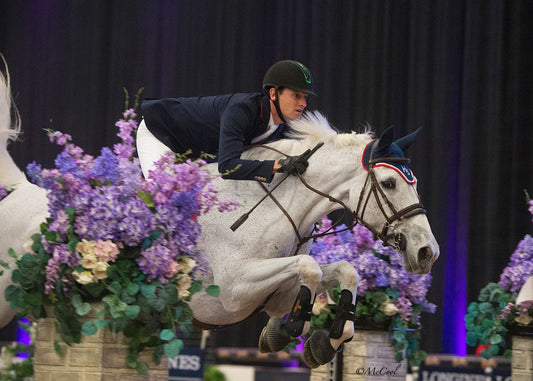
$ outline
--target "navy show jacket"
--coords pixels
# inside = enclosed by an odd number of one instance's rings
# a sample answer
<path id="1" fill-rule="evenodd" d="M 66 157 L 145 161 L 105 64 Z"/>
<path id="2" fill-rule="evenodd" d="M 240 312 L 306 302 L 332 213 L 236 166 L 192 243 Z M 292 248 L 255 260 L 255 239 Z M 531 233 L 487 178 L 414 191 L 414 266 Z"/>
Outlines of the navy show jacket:
<path id="1" fill-rule="evenodd" d="M 147 98 L 142 102 L 141 109 L 148 130 L 159 140 L 176 153 L 182 153 L 190 149 L 193 153 L 193 157 L 198 157 L 201 152 L 214 154 L 218 155 L 218 170 L 227 179 L 271 181 L 274 161 L 244 160 L 240 158 L 244 146 L 251 144 L 253 138 L 261 135 L 266 131 L 270 117 L 270 104 L 268 95 L 260 93 L 237 93 L 224 95 L 183 98 Z M 276 132 L 268 138 L 269 141 L 282 138 L 285 128 L 279 128 Z"/>

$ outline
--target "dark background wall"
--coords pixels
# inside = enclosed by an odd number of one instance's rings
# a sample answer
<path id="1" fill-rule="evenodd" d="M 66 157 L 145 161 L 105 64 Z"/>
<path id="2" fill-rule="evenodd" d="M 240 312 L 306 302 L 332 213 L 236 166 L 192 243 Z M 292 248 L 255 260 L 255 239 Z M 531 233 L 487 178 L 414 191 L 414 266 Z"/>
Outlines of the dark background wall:
<path id="1" fill-rule="evenodd" d="M 319 96 L 311 100 L 310 108 L 322 110 L 336 127 L 343 130 L 358 129 L 368 121 L 378 133 L 393 123 L 401 135 L 423 127 L 411 152 L 412 166 L 419 180 L 419 188 L 442 253 L 433 270 L 433 284 L 428 298 L 439 306 L 436 315 L 424 316 L 424 349 L 431 352 L 465 353 L 462 320 L 466 306 L 488 281 L 496 281 L 520 237 L 532 230 L 523 190 L 533 191 L 532 117 L 533 113 L 533 49 L 533 3 L 528 0 L 337 1 L 317 0 L 179 0 L 151 1 L 111 0 L 0 0 L 0 52 L 5 56 L 11 73 L 14 96 L 22 117 L 24 132 L 23 141 L 11 146 L 12 155 L 22 168 L 33 160 L 51 167 L 58 148 L 48 143 L 43 128 L 51 128 L 72 134 L 76 143 L 92 154 L 116 141 L 114 124 L 124 107 L 123 87 L 134 93 L 143 86 L 145 96 L 188 96 L 259 90 L 264 71 L 278 59 L 296 59 L 306 64 L 312 71 Z M 244 332 L 239 342 L 255 346 L 255 336 Z"/>

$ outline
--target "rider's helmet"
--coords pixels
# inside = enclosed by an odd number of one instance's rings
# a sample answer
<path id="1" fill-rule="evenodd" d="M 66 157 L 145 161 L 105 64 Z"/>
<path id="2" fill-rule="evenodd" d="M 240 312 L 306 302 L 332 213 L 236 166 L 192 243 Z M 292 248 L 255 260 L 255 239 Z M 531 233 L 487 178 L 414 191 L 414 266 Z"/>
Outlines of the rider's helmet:
<path id="1" fill-rule="evenodd" d="M 304 65 L 299 62 L 292 60 L 284 60 L 275 63 L 268 69 L 264 77 L 263 84 L 263 90 L 268 93 L 270 88 L 274 87 L 276 89 L 283 87 L 302 92 L 307 94 L 316 95 L 312 88 L 312 78 L 310 70 Z"/>

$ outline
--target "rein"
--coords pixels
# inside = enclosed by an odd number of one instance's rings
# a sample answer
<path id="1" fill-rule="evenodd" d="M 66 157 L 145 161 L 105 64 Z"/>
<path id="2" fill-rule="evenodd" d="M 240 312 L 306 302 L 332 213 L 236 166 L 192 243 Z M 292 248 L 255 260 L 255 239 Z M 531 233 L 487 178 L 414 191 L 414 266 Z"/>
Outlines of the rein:
<path id="1" fill-rule="evenodd" d="M 309 240 L 328 235 L 334 234 L 351 229 L 358 224 L 363 225 L 373 233 L 375 237 L 379 238 L 385 246 L 391 246 L 396 249 L 400 250 L 401 239 L 400 235 L 388 234 L 388 230 L 394 222 L 409 218 L 419 214 L 425 214 L 426 212 L 422 203 L 416 203 L 408 206 L 398 211 L 387 197 L 381 186 L 377 180 L 374 169 L 375 164 L 383 162 L 393 162 L 408 163 L 411 161 L 407 158 L 388 157 L 372 159 L 373 153 L 373 146 L 372 148 L 368 170 L 364 185 L 359 196 L 358 204 L 356 210 L 352 211 L 343 201 L 336 198 L 331 195 L 321 191 L 308 184 L 301 174 L 296 175 L 301 183 L 308 189 L 332 202 L 339 204 L 344 209 L 344 214 L 329 228 L 324 232 L 302 237 L 294 221 L 285 209 L 266 187 L 263 183 L 258 182 L 262 188 L 288 219 L 292 226 L 298 239 L 298 243 L 296 248 L 294 254 Z M 386 220 L 381 231 L 379 231 L 364 221 L 364 214 L 369 201 L 372 195 L 373 195 L 382 213 Z M 345 216 L 346 212 L 350 213 L 354 221 L 351 226 L 340 230 L 332 230 Z M 272 150 L 285 156 L 289 156 L 284 153 L 272 147 L 265 145 L 252 145 L 245 148 L 264 148 Z M 388 215 L 385 209 L 385 204 L 392 214 Z M 391 238 L 394 240 L 392 244 L 388 242 Z"/>

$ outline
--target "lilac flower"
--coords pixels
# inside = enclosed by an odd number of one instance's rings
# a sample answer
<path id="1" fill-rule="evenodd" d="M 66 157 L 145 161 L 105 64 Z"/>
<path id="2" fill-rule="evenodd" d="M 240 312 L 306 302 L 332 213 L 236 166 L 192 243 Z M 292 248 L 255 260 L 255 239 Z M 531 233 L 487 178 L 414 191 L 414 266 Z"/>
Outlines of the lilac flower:
<path id="1" fill-rule="evenodd" d="M 101 155 L 97 157 L 91 169 L 90 174 L 91 177 L 101 181 L 103 183 L 108 182 L 112 184 L 116 182 L 118 177 L 118 159 L 109 148 L 105 147 L 101 149 Z"/>
<path id="2" fill-rule="evenodd" d="M 26 170 L 27 175 L 30 181 L 42 187 L 42 183 L 40 173 L 42 169 L 42 166 L 34 161 L 27 165 Z"/>
<path id="3" fill-rule="evenodd" d="M 49 226 L 48 230 L 58 232 L 56 233 L 66 234 L 67 231 L 70 225 L 68 216 L 65 212 L 64 210 L 60 210 L 56 213 L 56 217 L 49 225 Z"/>
<path id="4" fill-rule="evenodd" d="M 185 219 L 189 219 L 198 214 L 200 210 L 201 205 L 198 199 L 197 192 L 191 191 L 187 192 L 180 192 L 172 194 L 171 203 L 175 208 L 182 213 Z"/>
<path id="5" fill-rule="evenodd" d="M 169 242 L 161 236 L 160 238 L 153 242 L 151 246 L 147 249 L 142 250 L 141 255 L 136 261 L 143 273 L 147 275 L 147 280 L 151 282 L 158 279 L 162 284 L 167 284 L 169 279 L 167 277 L 169 269 L 169 264 L 175 258 L 172 251 L 168 247 Z"/>
<path id="6" fill-rule="evenodd" d="M 60 146 L 64 146 L 69 142 L 73 139 L 72 138 L 71 135 L 62 133 L 57 131 L 53 132 L 52 131 L 48 134 L 50 142 L 55 143 Z"/>
<path id="7" fill-rule="evenodd" d="M 528 278 L 533 275 L 533 238 L 527 234 L 519 243 L 511 257 L 508 266 L 503 271 L 500 277 L 499 285 L 506 291 L 514 292 L 520 290 L 523 285 Z"/>
<path id="8" fill-rule="evenodd" d="M 8 193 L 6 189 L 4 187 L 0 186 L 0 201 L 6 197 Z"/>
<path id="9" fill-rule="evenodd" d="M 55 162 L 56 167 L 58 168 L 62 175 L 63 174 L 71 173 L 76 176 L 80 176 L 81 175 L 78 171 L 78 167 L 76 163 L 69 154 L 63 151 L 56 157 Z"/>
<path id="10" fill-rule="evenodd" d="M 55 245 L 53 252 L 53 258 L 60 264 L 64 264 L 71 268 L 77 267 L 80 263 L 80 258 L 78 253 L 72 251 L 68 246 L 64 244 Z"/>

